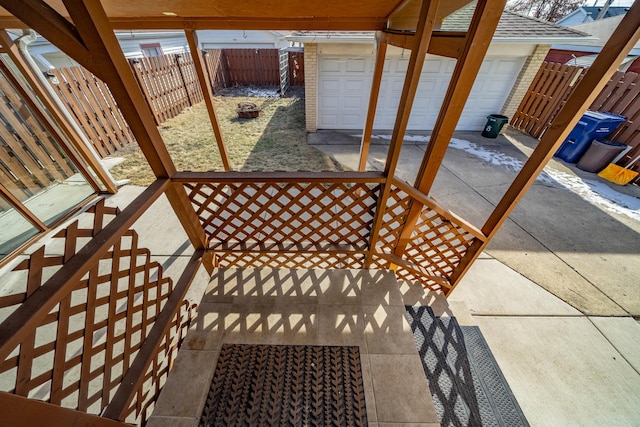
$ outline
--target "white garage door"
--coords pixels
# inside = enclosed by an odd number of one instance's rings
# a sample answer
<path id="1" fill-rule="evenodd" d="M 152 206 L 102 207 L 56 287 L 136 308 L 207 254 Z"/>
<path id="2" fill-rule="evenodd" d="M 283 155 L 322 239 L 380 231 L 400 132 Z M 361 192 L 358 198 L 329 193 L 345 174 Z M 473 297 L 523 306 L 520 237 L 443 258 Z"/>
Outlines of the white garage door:
<path id="1" fill-rule="evenodd" d="M 319 56 L 318 91 L 318 128 L 323 129 L 362 129 L 365 122 L 374 63 L 374 58 L 361 58 L 334 56 Z M 458 130 L 481 130 L 489 114 L 499 113 L 526 58 L 502 57 L 486 57 L 458 125 Z M 408 126 L 409 130 L 432 130 L 452 73 L 455 66 L 455 61 L 447 58 L 428 56 L 425 62 Z M 392 57 L 386 59 L 385 68 L 381 85 L 374 129 L 391 130 L 394 124 L 407 66 L 409 61 L 407 57 Z"/>

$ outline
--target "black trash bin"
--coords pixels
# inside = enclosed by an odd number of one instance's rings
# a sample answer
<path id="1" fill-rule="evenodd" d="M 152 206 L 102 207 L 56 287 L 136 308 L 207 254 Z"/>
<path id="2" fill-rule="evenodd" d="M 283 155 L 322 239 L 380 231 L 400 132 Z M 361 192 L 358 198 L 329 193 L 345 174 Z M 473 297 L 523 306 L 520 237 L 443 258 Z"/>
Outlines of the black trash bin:
<path id="1" fill-rule="evenodd" d="M 507 116 L 496 114 L 492 114 L 487 117 L 487 121 L 484 129 L 481 136 L 488 138 L 497 138 L 499 133 L 502 128 L 509 120 Z"/>
<path id="2" fill-rule="evenodd" d="M 587 151 L 585 153 L 580 159 L 576 166 L 581 169 L 589 172 L 598 173 L 603 169 L 620 153 L 627 147 L 626 145 L 618 142 L 607 140 L 593 140 Z"/>

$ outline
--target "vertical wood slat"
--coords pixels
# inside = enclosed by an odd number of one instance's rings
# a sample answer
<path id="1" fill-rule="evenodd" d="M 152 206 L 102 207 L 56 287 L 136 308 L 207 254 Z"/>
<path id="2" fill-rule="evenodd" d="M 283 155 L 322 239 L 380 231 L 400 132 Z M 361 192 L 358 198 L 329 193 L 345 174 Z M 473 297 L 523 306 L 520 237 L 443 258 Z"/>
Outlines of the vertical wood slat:
<path id="1" fill-rule="evenodd" d="M 511 121 L 511 125 L 537 138 L 541 137 L 547 129 L 550 123 L 567 100 L 583 77 L 585 71 L 579 67 L 544 62 Z M 624 166 L 640 153 L 640 75 L 630 72 L 625 73 L 617 71 L 607 83 L 594 102 L 590 105 L 590 109 L 594 111 L 609 112 L 627 117 L 627 120 L 608 138 L 630 145 L 632 149 L 619 163 Z M 632 169 L 639 169 L 640 165 L 635 165 Z"/>
<path id="2" fill-rule="evenodd" d="M 23 139 L 29 146 L 30 151 L 35 154 L 47 170 L 57 179 L 65 179 L 76 173 L 68 159 L 52 136 L 38 119 L 29 110 L 27 104 L 13 87 L 9 85 L 8 81 L 3 78 L 0 81 L 0 88 L 6 97 L 9 106 L 12 111 L 15 118 L 20 125 L 19 129 Z"/>
<path id="3" fill-rule="evenodd" d="M 120 148 L 135 141 L 129 128 L 106 85 L 91 73 L 79 67 L 66 67 L 64 68 L 50 70 L 58 82 L 49 81 L 55 92 L 69 111 L 101 157 L 105 157 L 112 154 Z"/>

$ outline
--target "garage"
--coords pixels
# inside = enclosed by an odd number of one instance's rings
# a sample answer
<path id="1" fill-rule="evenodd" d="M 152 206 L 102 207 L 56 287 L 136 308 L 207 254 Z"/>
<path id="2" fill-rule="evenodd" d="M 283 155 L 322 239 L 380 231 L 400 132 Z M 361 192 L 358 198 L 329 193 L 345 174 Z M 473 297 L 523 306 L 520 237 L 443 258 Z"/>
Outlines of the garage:
<path id="1" fill-rule="evenodd" d="M 317 123 L 319 129 L 332 129 L 355 130 L 363 128 L 366 116 L 374 64 L 374 57 L 363 57 L 328 55 L 318 55 L 318 98 Z M 458 125 L 458 130 L 481 130 L 489 114 L 500 112 L 527 57 L 501 56 L 488 56 L 484 61 Z M 432 130 L 456 62 L 451 59 L 429 55 L 425 61 L 408 126 L 409 131 Z M 380 91 L 374 129 L 381 130 L 391 130 L 394 124 L 409 59 L 407 55 L 387 56 Z"/>

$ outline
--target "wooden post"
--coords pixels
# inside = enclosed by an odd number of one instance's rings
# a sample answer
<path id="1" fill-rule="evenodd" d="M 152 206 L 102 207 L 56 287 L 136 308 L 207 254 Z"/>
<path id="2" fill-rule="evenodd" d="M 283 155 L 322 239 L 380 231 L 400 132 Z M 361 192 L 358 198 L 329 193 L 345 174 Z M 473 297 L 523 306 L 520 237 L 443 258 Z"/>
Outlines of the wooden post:
<path id="1" fill-rule="evenodd" d="M 405 133 L 427 51 L 436 21 L 440 0 L 434 0 L 422 3 L 416 34 L 416 41 L 415 48 L 411 53 L 397 114 L 384 171 L 387 181 L 383 186 L 379 198 L 369 246 L 369 250 L 365 264 L 365 268 L 369 268 L 375 251 L 379 233 L 391 188 L 389 180 L 393 178 L 399 157 L 403 139 Z"/>
<path id="2" fill-rule="evenodd" d="M 140 147 L 156 177 L 161 178 L 168 178 L 176 172 L 175 167 L 161 137 L 150 109 L 123 53 L 102 7 L 99 2 L 86 2 L 79 0 L 64 0 L 65 6 L 75 24 L 72 32 L 80 34 L 82 44 L 92 53 L 88 69 L 102 79 L 109 87 L 123 115 L 127 121 Z M 24 0 L 30 4 L 32 13 L 26 13 L 24 8 L 15 6 L 17 2 L 0 0 L 0 4 L 56 45 L 64 35 L 50 21 L 64 20 L 68 24 L 67 20 L 54 12 L 45 14 L 38 12 L 49 7 L 41 0 Z M 207 241 L 204 231 L 200 225 L 197 216 L 191 207 L 184 189 L 171 185 L 167 192 L 167 197 L 195 249 L 205 249 Z M 77 51 L 66 51 L 76 60 Z M 67 46 L 60 44 L 63 50 Z"/>
<path id="3" fill-rule="evenodd" d="M 482 232 L 488 237 L 484 244 L 478 241 L 474 242 L 452 275 L 451 280 L 453 287 L 457 285 L 480 253 L 484 249 L 530 187 L 549 160 L 577 123 L 586 109 L 593 103 L 616 70 L 618 66 L 632 48 L 640 39 L 640 2 L 635 2 L 616 29 L 570 97 L 555 118 L 531 155 L 482 228 Z"/>
<path id="4" fill-rule="evenodd" d="M 59 110 L 58 106 L 47 89 L 24 58 L 18 47 L 3 28 L 0 32 L 0 41 L 6 53 L 29 84 L 31 88 L 53 118 L 57 125 L 81 157 L 92 169 L 108 193 L 115 194 L 117 190 L 114 181 L 96 157 L 82 140 L 66 117 Z M 78 168 L 97 191 L 102 191 L 97 186 L 93 177 L 75 157 L 75 153 L 65 150 L 71 157 Z M 41 121 L 50 127 L 48 115 L 42 115 L 38 102 L 34 107 L 30 96 L 22 95 L 39 114 Z M 66 144 L 58 138 L 56 138 L 63 149 L 67 148 Z M 21 85 L 15 85 L 19 87 L 24 91 Z"/>
<path id="5" fill-rule="evenodd" d="M 504 8 L 506 0 L 479 0 L 476 7 L 467 35 L 463 52 L 455 67 L 451 80 L 428 144 L 416 181 L 415 187 L 423 193 L 428 195 L 438 171 L 474 83 Z M 396 246 L 395 254 L 401 256 L 404 252 L 422 210 L 422 204 L 415 201 L 412 204 Z"/>
<path id="6" fill-rule="evenodd" d="M 217 117 L 213 103 L 213 90 L 210 81 L 207 77 L 205 69 L 205 62 L 199 46 L 197 35 L 195 30 L 184 30 L 188 41 L 191 54 L 203 94 L 204 99 L 214 133 L 217 145 L 221 156 L 225 171 L 231 170 L 231 166 L 227 151 Z"/>
<path id="7" fill-rule="evenodd" d="M 371 139 L 378 99 L 387 48 L 387 44 L 380 39 L 380 31 L 376 36 L 377 44 L 376 59 L 374 71 L 372 79 L 372 86 L 370 94 L 367 116 L 363 133 L 360 150 L 360 158 L 358 170 L 363 173 L 366 169 L 366 164 L 370 146 Z"/>

